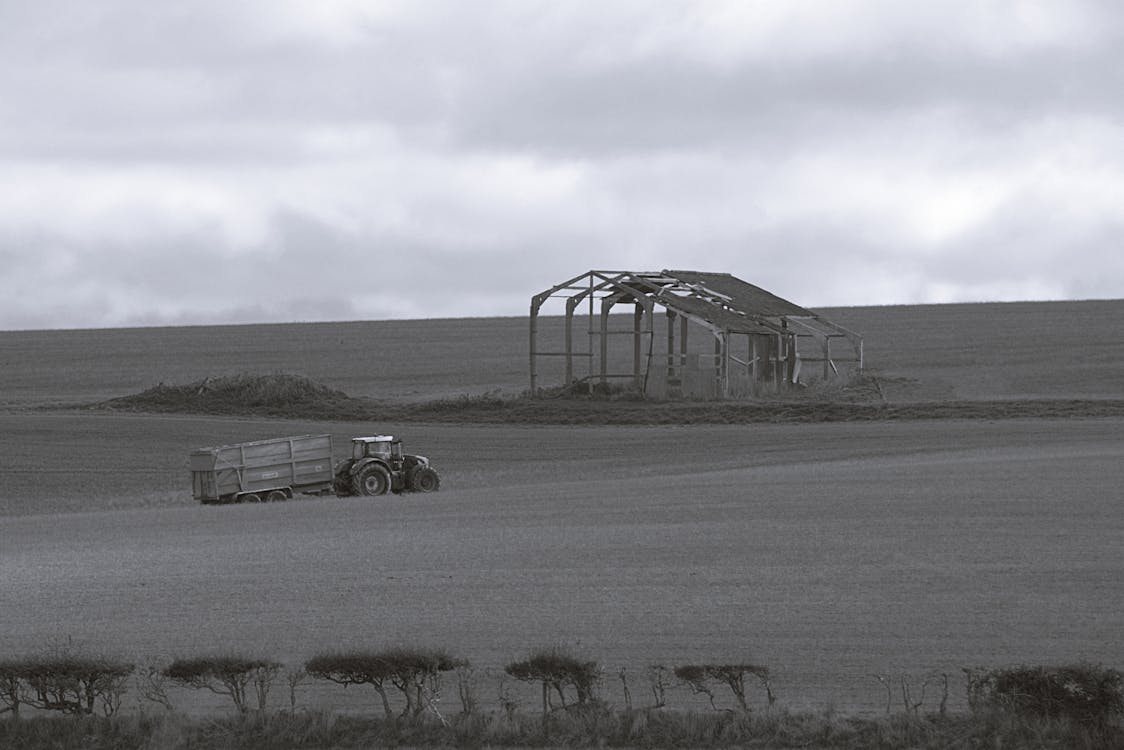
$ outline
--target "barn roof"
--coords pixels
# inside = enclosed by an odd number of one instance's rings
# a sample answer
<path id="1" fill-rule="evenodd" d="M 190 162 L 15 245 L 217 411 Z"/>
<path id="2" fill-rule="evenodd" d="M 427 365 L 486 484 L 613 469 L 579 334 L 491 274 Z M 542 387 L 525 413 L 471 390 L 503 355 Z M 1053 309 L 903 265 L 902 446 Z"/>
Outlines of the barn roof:
<path id="1" fill-rule="evenodd" d="M 630 378 L 647 394 L 652 369 L 657 307 L 666 310 L 669 318 L 664 326 L 668 341 L 668 357 L 655 370 L 668 373 L 666 387 L 671 387 L 673 373 L 680 388 L 685 365 L 688 322 L 704 327 L 716 338 L 715 362 L 724 357 L 718 378 L 724 393 L 729 393 L 731 362 L 748 369 L 746 377 L 759 381 L 766 369 L 779 379 L 781 358 L 785 360 L 783 378 L 797 378 L 801 361 L 823 362 L 823 377 L 827 380 L 830 371 L 838 373 L 831 350 L 832 339 L 845 338 L 853 347 L 858 368 L 862 369 L 862 337 L 800 306 L 727 273 L 664 269 L 659 271 L 624 271 L 590 270 L 532 296 L 530 308 L 530 365 L 532 393 L 536 386 L 536 363 L 540 357 L 565 357 L 565 383 L 573 382 L 575 357 L 588 357 L 590 378 L 600 377 L 602 384 L 610 378 Z M 538 317 L 542 307 L 550 298 L 565 298 L 564 351 L 541 351 L 537 345 Z M 609 373 L 608 341 L 612 334 L 631 334 L 633 350 L 633 373 Z M 758 339 L 751 340 L 752 355 L 746 362 L 730 354 L 731 334 L 778 337 L 759 355 Z M 573 347 L 573 319 L 580 306 L 589 305 L 589 350 L 577 353 Z M 609 315 L 616 304 L 636 305 L 632 329 L 610 329 Z M 674 358 L 672 351 L 676 316 L 682 321 L 681 354 Z M 642 336 L 648 335 L 647 367 L 642 367 Z M 801 339 L 814 341 L 805 349 L 812 357 L 800 355 Z M 595 324 L 595 304 L 600 302 L 600 325 Z M 595 348 L 593 341 L 600 336 L 600 346 Z"/>
<path id="2" fill-rule="evenodd" d="M 787 330 L 792 332 L 824 336 L 851 334 L 809 310 L 727 273 L 664 269 L 660 271 L 615 271 L 593 270 L 548 289 L 532 298 L 535 310 L 550 297 L 567 296 L 573 301 L 586 298 L 609 298 L 617 303 L 644 297 L 665 308 L 704 323 L 716 329 L 745 334 L 769 334 Z"/>
<path id="3" fill-rule="evenodd" d="M 791 316 L 796 317 L 815 317 L 814 313 L 789 301 L 727 273 L 717 273 L 682 270 L 670 270 L 662 273 L 689 284 L 698 284 L 707 289 L 712 290 L 729 298 L 731 307 L 746 313 L 767 317 Z"/>

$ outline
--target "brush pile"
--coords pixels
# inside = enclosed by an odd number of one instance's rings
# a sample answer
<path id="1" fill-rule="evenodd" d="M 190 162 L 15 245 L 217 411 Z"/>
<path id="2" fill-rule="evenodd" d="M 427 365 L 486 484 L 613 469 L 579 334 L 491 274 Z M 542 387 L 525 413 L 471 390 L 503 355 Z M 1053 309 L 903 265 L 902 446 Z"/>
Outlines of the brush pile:
<path id="1" fill-rule="evenodd" d="M 98 405 L 104 408 L 134 411 L 185 413 L 240 414 L 248 413 L 299 416 L 321 413 L 339 413 L 352 399 L 346 394 L 300 375 L 281 373 L 267 375 L 244 373 L 235 375 L 212 377 L 182 385 L 168 385 L 161 383 L 140 393 L 110 400 Z"/>

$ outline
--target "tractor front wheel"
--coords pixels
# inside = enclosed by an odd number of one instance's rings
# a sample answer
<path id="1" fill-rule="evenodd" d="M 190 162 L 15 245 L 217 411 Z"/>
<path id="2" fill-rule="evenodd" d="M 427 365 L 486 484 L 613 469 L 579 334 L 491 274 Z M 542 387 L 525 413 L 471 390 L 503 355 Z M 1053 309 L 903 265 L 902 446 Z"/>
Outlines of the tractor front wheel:
<path id="1" fill-rule="evenodd" d="M 390 487 L 391 481 L 389 473 L 384 467 L 377 465 L 370 465 L 361 470 L 355 477 L 355 494 L 370 496 L 377 496 L 386 494 Z"/>
<path id="2" fill-rule="evenodd" d="M 438 490 L 440 486 L 440 479 L 438 473 L 432 468 L 427 466 L 419 469 L 412 476 L 411 488 L 415 491 L 420 492 L 433 492 Z"/>

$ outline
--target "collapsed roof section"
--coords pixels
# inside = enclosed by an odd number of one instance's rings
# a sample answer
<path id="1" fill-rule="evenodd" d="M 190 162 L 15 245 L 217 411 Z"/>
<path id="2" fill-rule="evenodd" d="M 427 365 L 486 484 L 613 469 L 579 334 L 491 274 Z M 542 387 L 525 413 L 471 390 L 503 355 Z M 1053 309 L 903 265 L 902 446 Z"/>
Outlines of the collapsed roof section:
<path id="1" fill-rule="evenodd" d="M 802 362 L 822 362 L 824 379 L 839 373 L 836 361 L 851 361 L 862 367 L 862 337 L 815 313 L 728 274 L 681 270 L 651 272 L 591 270 L 532 296 L 530 314 L 530 370 L 532 394 L 536 392 L 540 357 L 564 358 L 564 384 L 628 378 L 646 395 L 721 397 L 755 394 L 766 388 L 774 391 L 798 381 Z M 538 317 L 544 304 L 559 297 L 565 300 L 563 351 L 546 351 L 539 347 Z M 633 365 L 631 373 L 611 372 L 609 340 L 613 334 L 632 334 Z M 588 305 L 589 324 L 588 343 L 585 352 L 574 349 L 572 319 L 581 305 Z M 700 355 L 687 347 L 688 323 L 706 330 L 714 340 L 713 354 Z M 634 325 L 628 330 L 609 329 L 610 310 L 617 304 L 634 304 Z M 845 340 L 853 351 L 854 357 L 832 357 L 831 344 L 834 339 Z M 654 355 L 657 328 L 662 326 L 667 337 L 666 363 L 661 355 Z M 574 358 L 588 360 L 588 375 L 575 377 Z M 746 344 L 745 360 L 734 353 L 735 343 L 743 336 Z M 688 386 L 688 380 L 714 383 L 700 389 Z M 664 309 L 667 322 L 657 322 L 656 307 Z M 808 338 L 819 344 L 805 356 Z M 680 333 L 676 347 L 676 327 Z"/>

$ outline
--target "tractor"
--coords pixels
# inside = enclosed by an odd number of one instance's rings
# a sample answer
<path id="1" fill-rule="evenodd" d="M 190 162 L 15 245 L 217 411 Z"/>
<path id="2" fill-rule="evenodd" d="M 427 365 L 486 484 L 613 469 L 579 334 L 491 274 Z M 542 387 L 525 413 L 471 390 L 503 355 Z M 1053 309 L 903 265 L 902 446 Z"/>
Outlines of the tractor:
<path id="1" fill-rule="evenodd" d="M 338 496 L 356 495 L 377 496 L 392 492 L 436 492 L 440 486 L 440 478 L 426 456 L 403 454 L 401 440 L 389 435 L 352 438 L 352 456 L 335 464 L 333 488 Z"/>

